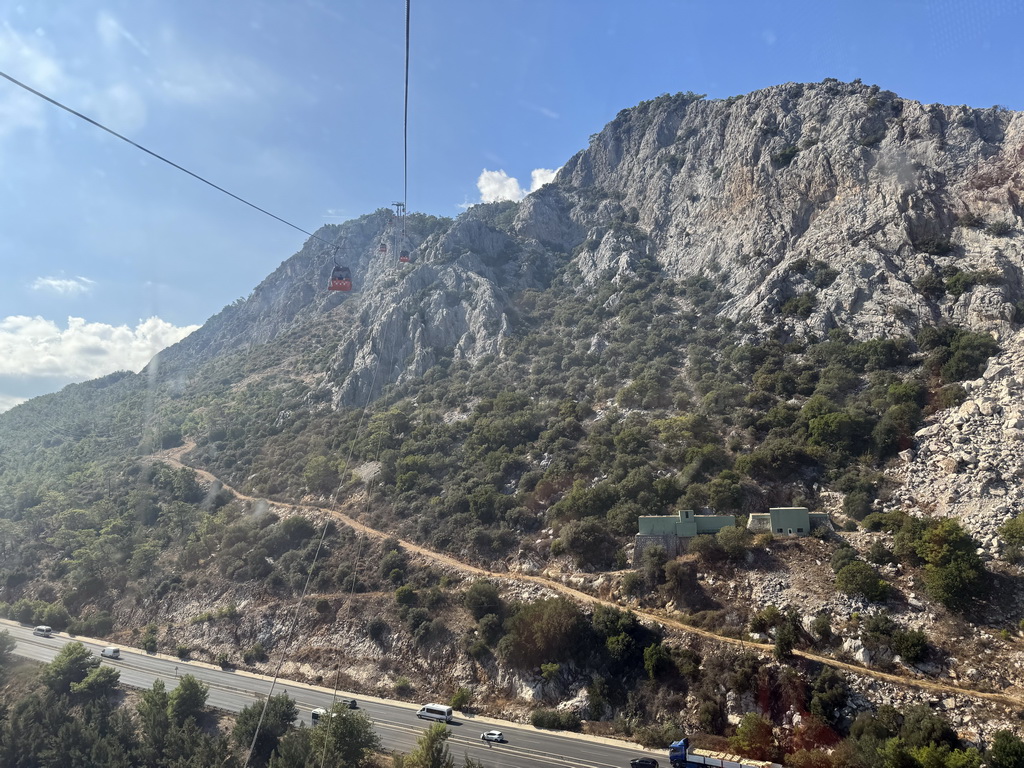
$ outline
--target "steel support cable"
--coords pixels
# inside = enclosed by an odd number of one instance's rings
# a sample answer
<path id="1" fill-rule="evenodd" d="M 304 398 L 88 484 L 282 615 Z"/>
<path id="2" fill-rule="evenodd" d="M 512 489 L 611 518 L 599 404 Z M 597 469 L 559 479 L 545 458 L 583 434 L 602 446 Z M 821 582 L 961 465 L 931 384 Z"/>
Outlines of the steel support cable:
<path id="1" fill-rule="evenodd" d="M 406 0 L 404 108 L 403 119 L 403 195 L 401 219 L 402 227 L 402 247 L 406 245 L 405 216 L 407 209 L 408 171 L 408 119 L 410 28 L 410 0 Z M 357 576 L 355 568 L 352 575 L 350 592 L 345 607 L 345 621 L 351 617 Z M 331 712 L 337 703 L 338 691 L 340 684 L 340 661 L 336 670 Z M 378 357 L 363 413 L 364 418 L 382 358 Z M 379 463 L 382 449 L 383 429 L 378 433 L 375 460 Z M 371 490 L 368 485 L 364 501 L 364 511 L 370 511 Z M 352 441 L 346 466 L 350 466 L 358 433 L 358 429 Z M 324 747 L 321 759 L 321 768 L 325 768 L 329 739 L 325 739 Z M 386 418 L 389 393 L 383 395 L 383 404 L 379 411 Z M 357 568 L 362 556 L 362 539 L 357 547 L 355 562 Z M 388 331 L 393 315 L 389 315 L 385 322 L 384 337 L 388 339 Z M 389 359 L 394 360 L 394 349 L 397 342 L 397 338 L 392 338 Z M 332 497 L 332 510 L 336 507 L 337 497 L 341 490 L 339 486 Z M 333 723 L 333 715 L 328 722 L 328 737 Z M 395 251 L 399 250 L 396 243 Z"/>
<path id="2" fill-rule="evenodd" d="M 405 80 L 404 99 L 403 132 L 403 209 L 407 209 L 408 193 L 408 118 L 410 55 L 410 23 L 411 17 L 410 4 L 411 0 L 406 0 Z"/>
<path id="3" fill-rule="evenodd" d="M 298 623 L 300 609 L 307 595 L 317 561 L 322 550 L 329 528 L 334 520 L 328 519 L 324 523 L 313 558 L 310 563 L 302 592 L 294 607 L 291 621 L 285 637 L 284 648 L 288 648 L 292 643 L 295 629 Z M 276 687 L 285 659 L 283 653 L 275 670 L 270 689 L 265 700 L 243 768 L 249 767 L 254 748 L 268 708 L 270 700 Z M 360 415 L 353 437 L 347 464 L 350 465 L 354 450 L 355 442 L 366 416 L 382 359 L 378 358 L 365 401 L 360 410 Z M 332 509 L 336 503 L 337 494 L 341 492 L 339 486 L 332 498 Z M 355 587 L 355 575 L 353 575 L 352 591 Z M 337 690 L 335 687 L 335 699 Z"/>
<path id="4" fill-rule="evenodd" d="M 161 161 L 255 210 L 336 250 L 337 246 L 277 215 L 237 195 L 196 173 L 182 166 L 115 131 L 103 124 L 18 80 L 1 70 L 0 76 L 17 86 L 86 122 L 110 134 L 149 155 Z"/>
<path id="5" fill-rule="evenodd" d="M 403 210 L 402 223 L 404 240 L 405 232 L 404 211 L 406 207 L 408 176 L 408 112 L 410 25 L 410 0 L 406 0 L 406 42 L 403 135 Z M 327 520 L 324 525 L 314 558 L 310 565 L 303 591 L 296 605 L 290 630 L 286 642 L 286 646 L 291 644 L 292 635 L 297 624 L 299 611 L 308 591 L 316 561 L 322 548 L 331 521 Z M 346 461 L 346 468 L 350 467 L 359 433 L 367 413 L 383 358 L 379 356 L 376 363 L 367 394 L 350 446 L 349 455 Z M 260 718 L 246 761 L 247 767 L 265 714 L 284 661 L 282 656 Z M 352 575 L 349 598 L 346 604 L 346 615 L 350 616 L 357 579 L 356 567 Z M 336 706 L 340 681 L 340 663 L 336 672 L 331 711 Z M 331 508 L 335 509 L 341 489 L 340 485 L 332 495 Z M 362 557 L 362 540 L 357 545 L 355 562 L 357 567 Z M 325 740 L 320 766 L 325 766 L 329 739 Z M 383 437 L 383 432 L 378 437 L 376 458 L 379 462 Z M 371 494 L 369 486 L 365 496 L 365 509 L 369 510 Z M 390 315 L 385 322 L 384 333 L 386 339 L 391 319 Z M 391 339 L 391 356 L 393 360 L 396 339 Z M 333 716 L 328 716 L 328 736 L 333 722 Z M 387 395 L 384 404 L 382 412 L 386 412 Z"/>
<path id="6" fill-rule="evenodd" d="M 342 621 L 350 620 L 356 587 L 358 568 L 363 556 L 363 545 L 367 538 L 361 535 L 357 544 L 348 597 L 345 604 L 345 615 Z M 371 398 L 383 357 L 382 355 L 377 361 L 367 394 L 367 400 L 363 407 L 362 421 L 368 411 L 370 398 Z M 340 680 L 340 664 L 337 653 L 335 654 L 336 670 L 332 699 L 331 712 L 337 703 Z M 325 768 L 329 737 L 334 718 L 331 716 L 328 723 L 328 736 L 325 740 L 321 760 L 321 768 Z M 382 450 L 383 430 L 378 433 L 375 455 L 375 461 L 379 463 Z M 346 466 L 350 466 L 359 432 L 358 427 L 352 439 Z M 364 512 L 369 512 L 371 496 L 371 487 L 368 483 L 364 499 Z M 341 490 L 340 485 L 332 495 L 331 506 L 332 511 L 336 508 L 338 496 Z M 389 315 L 384 324 L 384 335 L 387 339 L 391 319 Z M 381 413 L 386 413 L 388 397 L 385 393 Z M 394 348 L 396 341 L 392 339 L 390 359 L 394 359 Z"/>

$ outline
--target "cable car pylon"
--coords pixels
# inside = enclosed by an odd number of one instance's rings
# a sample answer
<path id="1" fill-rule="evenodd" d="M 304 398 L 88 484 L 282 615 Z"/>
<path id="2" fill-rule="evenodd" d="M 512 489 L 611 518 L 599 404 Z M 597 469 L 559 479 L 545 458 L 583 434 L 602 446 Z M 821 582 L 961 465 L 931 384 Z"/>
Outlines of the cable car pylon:
<path id="1" fill-rule="evenodd" d="M 410 263 L 410 251 L 404 247 L 406 244 L 406 230 L 405 226 L 406 206 L 404 202 L 396 201 L 391 204 L 396 210 L 396 216 L 401 226 L 401 231 L 400 235 L 397 223 L 395 233 L 396 245 L 395 250 L 399 252 L 398 262 L 403 263 Z"/>

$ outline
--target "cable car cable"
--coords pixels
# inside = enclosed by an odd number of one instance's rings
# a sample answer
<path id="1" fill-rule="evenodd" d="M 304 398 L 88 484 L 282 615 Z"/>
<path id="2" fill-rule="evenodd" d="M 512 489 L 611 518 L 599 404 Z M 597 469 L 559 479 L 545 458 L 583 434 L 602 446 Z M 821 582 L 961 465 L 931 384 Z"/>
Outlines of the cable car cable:
<path id="1" fill-rule="evenodd" d="M 237 195 L 192 171 L 143 146 L 97 121 L 16 79 L 5 72 L 0 71 L 0 77 L 5 79 L 42 99 L 67 112 L 118 138 L 136 148 L 167 164 L 238 201 L 332 248 L 338 247 L 328 241 L 253 203 Z"/>
<path id="2" fill-rule="evenodd" d="M 316 564 L 332 521 L 328 519 L 324 524 L 318 544 L 310 563 L 302 593 L 295 605 L 290 626 L 285 639 L 284 648 L 291 644 L 299 618 L 299 610 L 306 597 Z M 410 0 L 406 0 L 406 43 L 404 135 L 404 184 L 403 193 L 407 197 L 408 165 L 407 160 L 409 52 L 410 42 Z M 277 667 L 246 757 L 244 768 L 248 768 L 269 705 L 270 699 L 277 684 L 285 660 L 283 655 Z M 360 417 L 353 435 L 346 468 L 350 466 L 360 428 L 366 419 L 373 390 L 383 359 L 384 355 L 378 355 L 370 385 L 367 391 L 367 398 L 361 410 Z M 353 569 L 349 600 L 346 607 L 349 615 L 356 584 L 357 572 Z M 340 665 L 336 677 L 332 702 L 336 703 L 340 677 Z M 341 490 L 340 485 L 332 495 L 332 510 L 336 505 L 338 496 Z M 327 749 L 326 739 L 320 766 L 325 764 Z M 369 509 L 370 491 L 368 486 L 365 500 L 366 508 Z M 356 565 L 361 557 L 361 542 L 357 547 Z M 393 359 L 396 340 L 392 338 L 392 349 L 389 357 Z M 378 439 L 377 458 L 379 460 L 382 436 Z M 333 717 L 328 717 L 328 734 L 330 727 Z M 385 323 L 391 323 L 390 315 Z M 385 339 L 389 335 L 385 327 Z"/>

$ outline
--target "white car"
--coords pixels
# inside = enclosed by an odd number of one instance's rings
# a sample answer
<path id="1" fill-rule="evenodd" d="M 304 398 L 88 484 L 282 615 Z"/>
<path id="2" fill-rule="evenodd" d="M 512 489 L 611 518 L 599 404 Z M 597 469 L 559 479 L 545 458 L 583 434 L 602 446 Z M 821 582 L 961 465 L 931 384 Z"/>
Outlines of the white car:
<path id="1" fill-rule="evenodd" d="M 481 740 L 491 742 L 504 743 L 504 738 L 502 732 L 495 730 L 491 730 L 481 734 Z"/>
<path id="2" fill-rule="evenodd" d="M 101 650 L 101 656 L 105 658 L 117 659 L 121 659 L 119 648 L 115 647 L 106 647 Z"/>

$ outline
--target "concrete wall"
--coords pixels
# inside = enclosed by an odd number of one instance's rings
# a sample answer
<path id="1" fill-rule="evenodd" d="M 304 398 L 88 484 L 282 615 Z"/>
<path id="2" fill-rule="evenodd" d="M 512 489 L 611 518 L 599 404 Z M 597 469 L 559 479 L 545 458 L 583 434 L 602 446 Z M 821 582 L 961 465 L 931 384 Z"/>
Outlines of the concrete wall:
<path id="1" fill-rule="evenodd" d="M 699 515 L 694 518 L 696 525 L 696 534 L 709 534 L 713 535 L 723 528 L 735 526 L 735 515 Z"/>
<path id="2" fill-rule="evenodd" d="M 821 526 L 832 527 L 827 514 L 820 512 L 811 513 L 804 507 L 797 508 L 772 508 L 766 513 L 755 513 L 750 515 L 747 528 L 754 533 L 769 532 L 775 535 L 790 536 L 808 536 L 812 527 Z"/>
<path id="3" fill-rule="evenodd" d="M 633 568 L 641 566 L 643 553 L 652 546 L 662 546 L 670 558 L 676 558 L 681 552 L 683 540 L 673 534 L 645 534 L 637 533 L 634 538 Z"/>
<path id="4" fill-rule="evenodd" d="M 691 537 L 697 534 L 697 524 L 692 510 L 680 510 L 677 515 L 655 516 L 640 516 L 638 522 L 639 535 L 674 535 L 680 537 Z"/>

